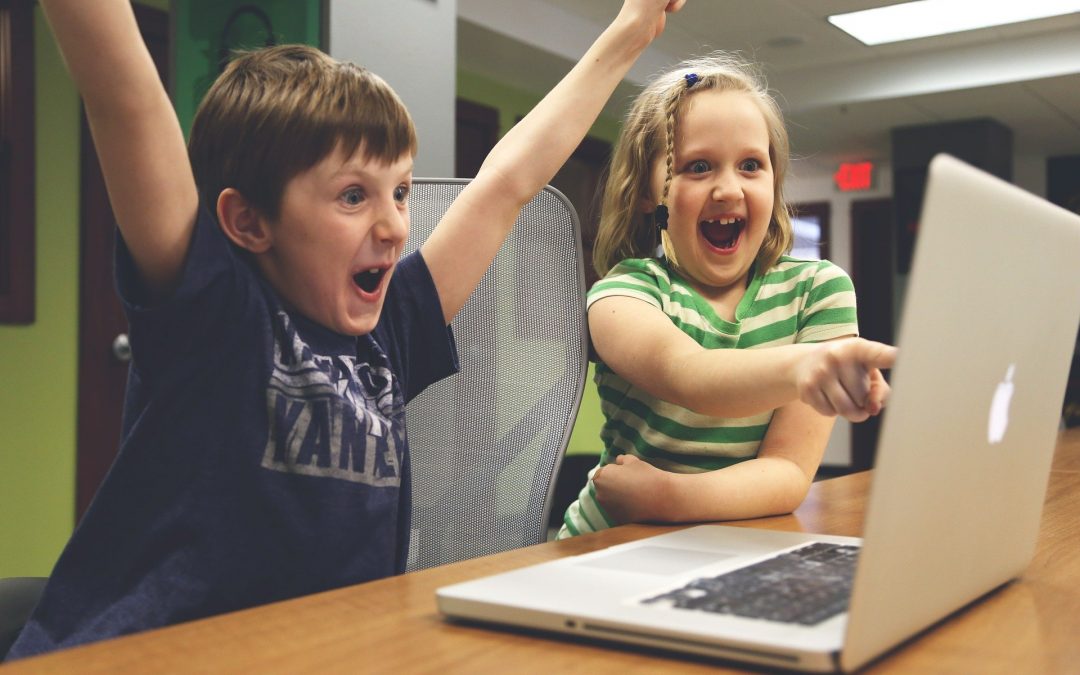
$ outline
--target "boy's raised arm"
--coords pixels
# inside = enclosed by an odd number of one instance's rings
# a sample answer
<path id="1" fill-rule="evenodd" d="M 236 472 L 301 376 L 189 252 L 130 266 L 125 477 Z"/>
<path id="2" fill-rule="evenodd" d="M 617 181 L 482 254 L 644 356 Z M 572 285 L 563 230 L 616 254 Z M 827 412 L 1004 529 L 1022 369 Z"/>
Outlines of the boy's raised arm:
<path id="1" fill-rule="evenodd" d="M 550 93 L 494 147 L 475 178 L 454 203 L 421 250 L 438 289 L 446 322 L 450 322 L 471 294 L 498 251 L 523 206 L 552 178 L 582 139 L 634 61 L 664 28 L 667 12 L 678 11 L 686 0 L 625 0 L 620 13 L 575 66 Z"/>
<path id="2" fill-rule="evenodd" d="M 68 68 L 81 95 L 117 222 L 142 276 L 152 293 L 166 293 L 177 280 L 188 246 L 198 204 L 198 196 L 181 129 L 172 106 L 140 34 L 129 0 L 40 0 Z"/>

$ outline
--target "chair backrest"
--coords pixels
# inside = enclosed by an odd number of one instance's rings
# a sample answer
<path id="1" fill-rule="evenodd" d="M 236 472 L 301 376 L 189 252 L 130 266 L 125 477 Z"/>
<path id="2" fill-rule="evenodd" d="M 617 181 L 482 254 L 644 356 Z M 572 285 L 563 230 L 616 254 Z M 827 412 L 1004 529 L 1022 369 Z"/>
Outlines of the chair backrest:
<path id="1" fill-rule="evenodd" d="M 407 420 L 412 466 L 412 535 L 408 568 L 415 570 L 538 543 L 546 539 L 554 483 L 579 407 L 587 369 L 587 346 L 582 245 L 577 215 L 567 198 L 549 186 L 524 207 L 513 230 L 473 294 L 452 323 L 461 368 L 459 373 L 430 387 L 407 405 Z M 406 250 L 414 250 L 426 239 L 468 181 L 456 179 L 415 179 L 410 193 L 411 233 Z"/>
<path id="2" fill-rule="evenodd" d="M 36 605 L 47 580 L 47 577 L 10 577 L 0 579 L 0 662 L 4 661 L 6 654 L 15 641 Z"/>

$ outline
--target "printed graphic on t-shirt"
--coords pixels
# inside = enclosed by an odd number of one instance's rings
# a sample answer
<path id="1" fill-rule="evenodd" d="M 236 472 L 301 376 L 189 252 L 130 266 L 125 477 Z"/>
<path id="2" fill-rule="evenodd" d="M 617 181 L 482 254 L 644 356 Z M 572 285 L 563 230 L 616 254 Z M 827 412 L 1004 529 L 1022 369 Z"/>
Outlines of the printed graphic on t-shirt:
<path id="1" fill-rule="evenodd" d="M 342 479 L 374 486 L 400 486 L 400 451 L 404 446 L 402 417 L 403 401 L 394 391 L 392 374 L 385 356 L 380 352 L 373 354 L 370 362 L 359 362 L 355 356 L 317 356 L 300 337 L 286 314 L 279 312 L 274 341 L 274 369 L 267 387 L 269 430 L 262 466 L 276 471 Z"/>

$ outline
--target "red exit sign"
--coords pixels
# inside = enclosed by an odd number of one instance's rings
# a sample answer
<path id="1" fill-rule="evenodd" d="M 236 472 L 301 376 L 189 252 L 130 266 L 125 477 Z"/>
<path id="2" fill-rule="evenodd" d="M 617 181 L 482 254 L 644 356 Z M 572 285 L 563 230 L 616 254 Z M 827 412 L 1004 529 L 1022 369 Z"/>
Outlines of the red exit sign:
<path id="1" fill-rule="evenodd" d="M 834 175 L 834 181 L 839 190 L 846 192 L 868 190 L 872 187 L 874 166 L 872 162 L 856 162 L 852 163 L 842 163 Z"/>

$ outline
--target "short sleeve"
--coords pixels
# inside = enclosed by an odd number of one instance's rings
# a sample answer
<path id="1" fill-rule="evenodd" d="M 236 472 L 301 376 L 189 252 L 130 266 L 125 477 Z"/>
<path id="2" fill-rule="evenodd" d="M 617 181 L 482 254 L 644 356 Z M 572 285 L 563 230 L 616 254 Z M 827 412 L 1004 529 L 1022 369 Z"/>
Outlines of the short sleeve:
<path id="1" fill-rule="evenodd" d="M 644 259 L 627 259 L 615 266 L 605 277 L 594 284 L 587 296 L 587 308 L 600 299 L 608 297 L 632 297 L 643 301 L 659 309 L 663 308 L 661 281 L 655 261 Z"/>
<path id="2" fill-rule="evenodd" d="M 856 300 L 855 292 L 851 279 L 841 268 L 830 262 L 822 260 L 819 264 L 808 293 L 800 319 L 796 342 L 816 342 L 858 335 Z"/>
<path id="3" fill-rule="evenodd" d="M 405 401 L 409 401 L 432 383 L 457 372 L 459 368 L 456 346 L 451 328 L 445 324 L 438 291 L 421 254 L 417 250 L 402 258 L 395 269 L 382 315 L 374 333 L 376 339 L 387 352 L 395 371 L 399 375 Z"/>
<path id="4" fill-rule="evenodd" d="M 158 366 L 180 363 L 184 356 L 204 352 L 225 340 L 236 339 L 249 318 L 259 309 L 259 281 L 256 274 L 238 254 L 219 227 L 217 219 L 204 205 L 200 205 L 177 288 L 165 298 L 151 299 L 122 236 L 116 238 L 115 265 L 117 292 L 130 325 L 130 337 L 135 365 L 141 369 L 149 364 L 156 371 Z"/>

